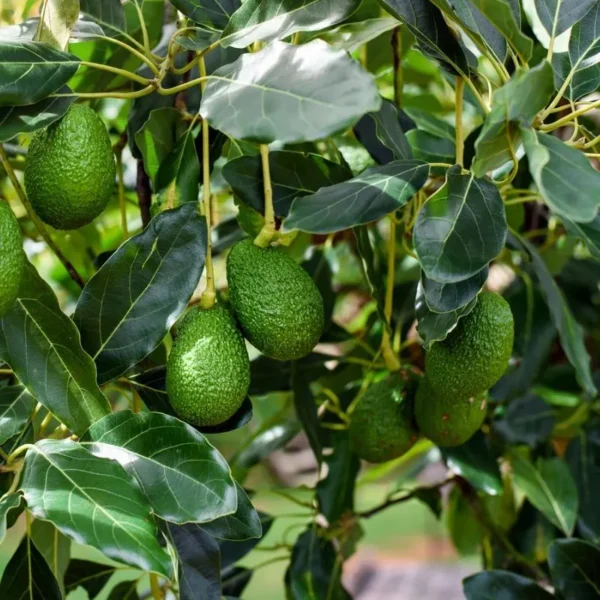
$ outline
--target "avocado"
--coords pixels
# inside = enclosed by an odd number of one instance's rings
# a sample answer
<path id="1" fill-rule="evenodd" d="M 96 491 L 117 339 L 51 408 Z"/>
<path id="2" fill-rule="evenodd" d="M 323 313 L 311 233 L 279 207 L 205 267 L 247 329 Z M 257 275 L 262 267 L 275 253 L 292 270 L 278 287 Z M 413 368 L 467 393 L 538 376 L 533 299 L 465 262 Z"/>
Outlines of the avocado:
<path id="1" fill-rule="evenodd" d="M 245 343 L 229 311 L 220 305 L 216 305 L 209 309 L 193 308 L 182 321 L 168 359 L 166 385 L 169 400 L 176 413 L 184 420 L 196 426 L 213 426 L 223 423 L 238 411 L 247 395 L 250 382 L 250 365 Z"/>
<path id="2" fill-rule="evenodd" d="M 486 416 L 487 404 L 487 398 L 485 394 L 479 394 L 475 397 L 456 396 L 449 393 L 439 393 L 434 390 L 426 374 L 425 378 L 420 382 L 416 393 L 414 410 L 417 424 L 421 433 L 439 446 L 446 447 L 456 446 L 464 443 L 480 428 Z"/>
<path id="3" fill-rule="evenodd" d="M 17 296 L 26 259 L 22 246 L 22 236 L 18 222 L 7 202 L 0 200 L 0 317 L 4 315 L 12 306 Z"/>
<path id="4" fill-rule="evenodd" d="M 266 356 L 280 360 L 296 360 L 310 353 L 319 340 L 324 328 L 324 306 L 320 292 L 307 272 L 291 258 L 277 248 L 261 248 L 255 245 L 251 239 L 246 239 L 234 245 L 227 259 L 227 274 L 233 311 L 247 339 Z"/>
<path id="5" fill-rule="evenodd" d="M 351 421 L 349 431 L 353 452 L 362 459 L 372 463 L 382 463 L 396 458 L 407 452 L 418 438 L 418 432 L 413 424 L 412 405 L 417 382 L 414 375 L 408 371 L 401 370 L 388 376 L 384 379 L 370 385 L 359 400 L 351 415 Z"/>
<path id="6" fill-rule="evenodd" d="M 426 356 L 425 371 L 431 385 L 438 394 L 453 397 L 471 398 L 477 396 L 495 384 L 505 371 L 512 353 L 514 337 L 514 320 L 508 303 L 498 294 L 486 292 L 480 294 L 476 305 L 472 312 L 460 319 L 455 329 L 442 341 L 435 343 Z"/>
<path id="7" fill-rule="evenodd" d="M 71 106 L 63 118 L 35 134 L 30 144 L 24 170 L 24 183 L 30 201 L 38 216 L 46 223 L 57 229 L 66 230 L 76 229 L 93 221 L 106 207 L 114 191 L 116 171 L 115 160 L 109 136 L 102 120 L 93 110 L 84 105 L 75 104 Z"/>

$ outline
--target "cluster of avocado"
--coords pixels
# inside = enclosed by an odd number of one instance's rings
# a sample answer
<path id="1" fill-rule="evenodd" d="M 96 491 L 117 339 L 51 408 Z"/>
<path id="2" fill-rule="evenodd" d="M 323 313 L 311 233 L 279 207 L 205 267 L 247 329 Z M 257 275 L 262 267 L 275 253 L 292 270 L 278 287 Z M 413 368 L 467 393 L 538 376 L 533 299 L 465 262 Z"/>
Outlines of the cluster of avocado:
<path id="1" fill-rule="evenodd" d="M 448 447 L 463 444 L 479 430 L 487 414 L 487 390 L 498 381 L 506 369 L 512 352 L 514 337 L 514 320 L 508 303 L 498 294 L 486 292 L 481 294 L 473 311 L 463 318 L 445 340 L 435 343 L 426 356 L 425 374 L 417 384 L 402 371 L 392 374 L 382 381 L 370 386 L 361 398 L 351 416 L 350 435 L 355 453 L 365 460 L 376 463 L 388 461 L 404 454 L 415 443 L 419 432 L 439 446 Z"/>
<path id="2" fill-rule="evenodd" d="M 229 285 L 232 314 L 220 304 L 208 309 L 197 307 L 191 310 L 181 323 L 167 363 L 167 392 L 172 406 L 180 417 L 196 426 L 216 426 L 226 421 L 238 411 L 247 395 L 250 382 L 250 364 L 243 336 L 267 357 L 283 361 L 298 359 L 310 353 L 319 340 L 324 328 L 324 310 L 322 296 L 308 273 L 289 256 L 277 248 L 260 248 L 250 238 L 237 243 L 231 250 L 227 260 L 227 276 Z"/>

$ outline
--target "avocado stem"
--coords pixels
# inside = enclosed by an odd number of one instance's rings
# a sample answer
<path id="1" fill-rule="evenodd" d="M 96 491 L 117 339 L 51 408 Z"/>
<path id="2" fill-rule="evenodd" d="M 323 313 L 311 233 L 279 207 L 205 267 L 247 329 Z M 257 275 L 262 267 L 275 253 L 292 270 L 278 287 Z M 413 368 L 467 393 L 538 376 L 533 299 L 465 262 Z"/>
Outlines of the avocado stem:
<path id="1" fill-rule="evenodd" d="M 390 334 L 391 326 L 391 319 L 393 307 L 393 295 L 395 276 L 396 229 L 396 224 L 393 213 L 390 217 L 390 231 L 388 243 L 388 256 L 386 286 L 386 293 L 384 311 L 386 321 L 382 338 L 381 351 L 387 368 L 392 372 L 400 369 L 400 363 L 399 359 L 394 352 L 392 347 Z"/>
<path id="2" fill-rule="evenodd" d="M 264 189 L 264 202 L 265 206 L 264 213 L 265 222 L 263 227 L 254 241 L 255 245 L 264 248 L 268 247 L 277 234 L 273 201 L 273 194 L 270 169 L 269 154 L 269 146 L 261 143 L 260 148 L 263 175 Z"/>

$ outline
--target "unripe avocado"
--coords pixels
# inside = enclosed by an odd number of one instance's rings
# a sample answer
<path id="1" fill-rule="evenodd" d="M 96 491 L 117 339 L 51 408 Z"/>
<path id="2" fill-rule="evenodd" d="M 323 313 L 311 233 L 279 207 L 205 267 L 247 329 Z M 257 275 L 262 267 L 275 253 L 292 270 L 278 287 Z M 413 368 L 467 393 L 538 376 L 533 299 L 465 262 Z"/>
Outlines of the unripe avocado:
<path id="1" fill-rule="evenodd" d="M 26 259 L 22 246 L 22 237 L 20 228 L 17 220 L 9 206 L 5 201 L 0 201 L 0 317 L 4 315 L 12 306 L 17 296 Z"/>
<path id="2" fill-rule="evenodd" d="M 415 376 L 407 371 L 399 371 L 369 386 L 360 399 L 352 413 L 349 431 L 353 451 L 360 458 L 372 463 L 382 463 L 396 458 L 407 452 L 418 438 L 418 433 L 413 423 L 412 405 L 416 382 Z"/>
<path id="3" fill-rule="evenodd" d="M 505 371 L 512 353 L 514 337 L 514 320 L 508 303 L 498 294 L 486 292 L 479 295 L 478 301 L 471 313 L 461 319 L 456 327 L 445 340 L 435 343 L 426 356 L 425 372 L 434 390 L 444 396 L 469 398 L 477 396 L 495 384 Z"/>
<path id="4" fill-rule="evenodd" d="M 237 243 L 232 249 L 227 260 L 227 277 L 229 282 L 231 303 L 236 317 L 246 338 L 266 356 L 280 360 L 291 360 L 298 359 L 310 353 L 319 340 L 324 328 L 324 309 L 321 294 L 308 273 L 289 256 L 275 248 L 259 248 L 250 238 Z"/>
<path id="5" fill-rule="evenodd" d="M 213 426 L 223 423 L 238 411 L 247 395 L 250 382 L 250 365 L 245 343 L 229 311 L 222 306 L 216 305 L 209 309 L 194 308 L 184 319 L 179 327 L 177 336 L 168 359 L 166 385 L 169 400 L 176 413 L 184 420 L 196 426 Z"/>
<path id="6" fill-rule="evenodd" d="M 487 398 L 485 394 L 480 394 L 476 397 L 454 396 L 448 393 L 437 393 L 432 387 L 426 373 L 426 375 L 419 384 L 416 395 L 414 408 L 416 421 L 421 433 L 439 446 L 446 447 L 456 446 L 464 443 L 478 431 L 486 417 L 487 403 Z"/>
<path id="7" fill-rule="evenodd" d="M 24 180 L 29 199 L 39 217 L 54 228 L 64 230 L 76 229 L 93 221 L 106 207 L 114 190 L 116 170 L 114 155 L 107 131 L 100 117 L 91 109 L 84 105 L 75 104 L 71 106 L 63 118 L 33 136 L 25 163 Z"/>

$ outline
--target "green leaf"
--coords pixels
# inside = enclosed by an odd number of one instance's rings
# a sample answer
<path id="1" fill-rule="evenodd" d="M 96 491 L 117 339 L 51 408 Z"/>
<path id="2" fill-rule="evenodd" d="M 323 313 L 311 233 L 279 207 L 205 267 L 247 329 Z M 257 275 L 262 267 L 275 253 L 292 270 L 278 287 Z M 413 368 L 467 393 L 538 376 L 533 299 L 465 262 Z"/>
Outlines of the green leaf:
<path id="1" fill-rule="evenodd" d="M 253 576 L 254 572 L 253 570 L 235 566 L 229 569 L 228 569 L 222 580 L 222 591 L 224 600 L 236 600 L 241 597 L 241 594 L 247 586 Z"/>
<path id="2" fill-rule="evenodd" d="M 9 386 L 0 388 L 0 444 L 3 444 L 16 435 L 24 428 L 28 421 L 32 412 L 36 402 L 28 392 L 24 386 L 18 385 L 14 386 Z"/>
<path id="3" fill-rule="evenodd" d="M 96 362 L 98 367 L 98 380 L 104 383 L 121 375 L 155 349 L 184 310 L 197 285 L 203 270 L 206 247 L 206 228 L 204 218 L 199 216 L 196 203 L 163 212 L 155 217 L 143 232 L 131 238 L 117 250 L 87 284 L 81 295 L 73 318 L 81 333 L 83 346 Z"/>
<path id="4" fill-rule="evenodd" d="M 463 588 L 467 600 L 507 600 L 554 600 L 554 596 L 547 592 L 533 581 L 517 574 L 499 570 L 482 572 L 467 578 L 463 582 Z"/>
<path id="5" fill-rule="evenodd" d="M 571 539 L 561 539 L 554 542 L 550 548 L 549 563 L 553 584 L 565 600 L 593 600 L 600 597 L 600 573 L 597 568 L 600 563 L 600 549 L 595 545 L 581 540 Z"/>
<path id="6" fill-rule="evenodd" d="M 43 14 L 43 22 L 36 35 L 36 40 L 53 46 L 63 51 L 67 48 L 72 29 L 79 16 L 80 10 L 80 5 L 79 0 L 49 0 L 46 4 Z"/>
<path id="7" fill-rule="evenodd" d="M 471 277 L 479 272 L 500 253 L 504 246 L 507 232 L 506 216 L 503 202 L 496 186 L 487 180 L 475 178 L 474 174 L 462 175 L 459 165 L 448 170 L 446 184 L 427 201 L 419 213 L 414 230 L 414 244 L 422 267 L 427 277 L 441 283 L 455 283 Z"/>
<path id="8" fill-rule="evenodd" d="M 199 24 L 220 30 L 225 29 L 235 11 L 241 6 L 241 0 L 171 0 L 171 4 L 189 18 Z"/>
<path id="9" fill-rule="evenodd" d="M 520 11 L 518 3 L 516 5 L 516 12 L 513 8 L 514 5 L 511 0 L 471 0 L 472 4 L 476 6 L 498 30 L 526 63 L 533 53 L 533 41 L 521 32 Z"/>
<path id="10" fill-rule="evenodd" d="M 321 438 L 321 430 L 320 421 L 314 396 L 309 384 L 299 368 L 300 361 L 293 361 L 290 378 L 290 382 L 294 397 L 294 405 L 297 416 L 308 439 L 311 448 L 319 465 L 321 464 L 323 453 L 323 446 Z"/>
<path id="11" fill-rule="evenodd" d="M 555 411 L 541 398 L 535 394 L 531 393 L 514 399 L 510 402 L 502 419 L 494 422 L 494 429 L 500 432 L 505 439 L 511 444 L 524 443 L 530 446 L 534 447 L 543 442 L 551 435 L 556 423 Z"/>
<path id="12" fill-rule="evenodd" d="M 59 586 L 46 561 L 27 534 L 23 539 L 15 553 L 6 566 L 0 584 L 0 597 L 8 599 L 18 599 L 29 598 L 33 600 L 61 600 L 62 596 Z"/>
<path id="13" fill-rule="evenodd" d="M 69 563 L 65 576 L 65 587 L 67 594 L 80 587 L 84 588 L 91 600 L 97 596 L 115 572 L 115 567 L 110 565 L 95 563 L 85 560 L 73 558 Z"/>
<path id="14" fill-rule="evenodd" d="M 234 14 L 224 32 L 221 43 L 226 47 L 231 46 L 239 48 L 244 48 L 257 41 L 266 42 L 283 39 L 299 31 L 318 31 L 332 26 L 342 21 L 353 12 L 354 12 L 362 0 L 337 0 L 333 3 L 329 0 L 281 0 L 277 3 L 266 4 L 260 0 L 247 0 Z"/>
<path id="15" fill-rule="evenodd" d="M 116 461 L 132 476 L 138 481 L 141 490 L 150 504 L 155 514 L 166 520 L 176 523 L 193 522 L 208 522 L 235 512 L 237 505 L 236 489 L 227 463 L 217 450 L 196 430 L 174 417 L 154 412 L 133 413 L 129 411 L 121 411 L 110 415 L 94 424 L 81 439 L 85 448 L 95 456 Z"/>
<path id="16" fill-rule="evenodd" d="M 350 53 L 354 52 L 364 45 L 398 26 L 397 20 L 387 17 L 377 18 L 367 19 L 363 21 L 346 23 L 334 29 L 324 32 L 320 32 L 316 35 L 334 47 L 345 50 Z"/>
<path id="17" fill-rule="evenodd" d="M 71 544 L 71 540 L 64 535 L 50 522 L 37 519 L 31 524 L 31 538 L 34 545 L 41 553 L 57 581 L 62 593 L 64 594 L 64 578 L 66 570 L 70 560 Z"/>
<path id="18" fill-rule="evenodd" d="M 421 277 L 421 284 L 427 306 L 432 312 L 443 313 L 455 312 L 468 305 L 478 294 L 486 283 L 489 273 L 489 267 L 485 266 L 480 272 L 465 280 L 454 283 L 439 283 L 426 277 L 423 273 Z"/>
<path id="19" fill-rule="evenodd" d="M 298 229 L 313 233 L 327 233 L 339 231 L 376 220 L 404 206 L 426 182 L 429 170 L 427 163 L 410 159 L 395 161 L 386 165 L 370 168 L 351 180 L 321 189 L 314 194 L 296 199 L 293 204 L 289 215 L 285 222 L 285 230 Z"/>
<path id="20" fill-rule="evenodd" d="M 460 555 L 465 556 L 476 554 L 482 545 L 483 537 L 483 531 L 481 523 L 473 517 L 472 510 L 467 500 L 458 487 L 454 486 L 450 492 L 446 509 L 445 518 L 446 524 L 453 544 Z"/>
<path id="21" fill-rule="evenodd" d="M 595 0 L 535 0 L 535 4 L 539 18 L 547 32 L 554 38 L 556 37 L 571 27 L 586 15 L 586 14 L 595 3 Z"/>
<path id="22" fill-rule="evenodd" d="M 3 83 L 0 89 L 0 107 L 11 106 L 22 106 L 36 103 L 44 99 L 64 86 L 75 73 L 79 66 L 79 60 L 72 55 L 58 50 L 48 45 L 34 42 L 28 42 L 10 43 L 0 42 L 0 79 Z"/>
<path id="23" fill-rule="evenodd" d="M 531 70 L 520 70 L 493 95 L 492 109 L 487 117 L 475 144 L 476 153 L 472 168 L 474 173 L 479 177 L 515 159 L 516 152 L 521 142 L 521 131 L 518 123 L 531 125 L 538 112 L 546 106 L 554 90 L 553 72 L 550 63 L 543 61 Z"/>
<path id="24" fill-rule="evenodd" d="M 125 14 L 122 4 L 120 0 L 80 0 L 80 9 L 82 14 L 90 18 L 113 35 L 126 32 L 126 23 Z"/>
<path id="25" fill-rule="evenodd" d="M 447 465 L 454 473 L 464 478 L 473 486 L 486 494 L 494 496 L 503 493 L 503 485 L 497 460 L 491 452 L 486 437 L 479 431 L 463 445 L 452 448 L 441 448 L 442 454 Z"/>
<path id="26" fill-rule="evenodd" d="M 560 216 L 581 223 L 588 223 L 594 220 L 600 207 L 600 174 L 591 165 L 589 161 L 580 151 L 570 147 L 556 137 L 526 128 L 521 128 L 523 140 L 528 159 L 530 172 L 545 202 Z"/>
<path id="27" fill-rule="evenodd" d="M 34 104 L 26 106 L 13 106 L 0 108 L 0 142 L 8 141 L 20 133 L 30 133 L 42 128 L 46 127 L 63 116 L 74 101 L 76 97 L 51 97 L 40 101 Z M 70 89 L 65 86 L 58 91 L 61 93 L 69 93 Z"/>
<path id="28" fill-rule="evenodd" d="M 379 0 L 380 4 L 407 27 L 415 36 L 424 53 L 442 63 L 444 67 L 452 73 L 468 77 L 469 69 L 466 56 L 457 39 L 446 23 L 441 12 L 427 0 Z"/>
<path id="29" fill-rule="evenodd" d="M 562 220 L 569 234 L 579 238 L 584 241 L 590 253 L 596 260 L 600 260 L 600 215 L 597 215 L 594 220 L 589 223 L 577 223 L 563 217 Z"/>
<path id="30" fill-rule="evenodd" d="M 417 129 L 406 132 L 406 137 L 410 144 L 412 149 L 412 153 L 415 158 L 429 162 L 455 163 L 456 149 L 455 142 L 447 139 L 435 136 L 428 132 Z"/>
<path id="31" fill-rule="evenodd" d="M 140 600 L 140 596 L 137 592 L 138 579 L 127 581 L 123 581 L 117 584 L 111 591 L 107 597 L 107 600 Z"/>
<path id="32" fill-rule="evenodd" d="M 57 299 L 52 290 L 42 279 L 31 264 L 27 264 L 16 303 L 0 321 L 0 357 L 8 363 L 30 394 L 75 434 L 80 435 L 94 422 L 110 412 L 110 405 L 96 383 L 96 369 L 92 360 L 82 349 L 79 333 L 71 320 L 60 310 Z"/>
<path id="33" fill-rule="evenodd" d="M 321 139 L 350 126 L 362 115 L 379 109 L 380 98 L 373 78 L 343 51 L 333 49 L 319 39 L 307 44 L 296 46 L 280 42 L 273 42 L 259 52 L 243 55 L 236 61 L 217 70 L 207 85 L 202 99 L 201 114 L 215 128 L 236 139 L 244 139 L 267 143 L 275 141 L 293 143 Z M 292 77 L 288 77 L 290 64 L 298 65 Z M 264 112 L 265 105 L 269 107 L 266 116 Z"/>
<path id="34" fill-rule="evenodd" d="M 217 537 L 221 552 L 221 567 L 224 574 L 230 572 L 233 566 L 246 556 L 260 543 L 261 539 L 255 537 L 245 540 L 238 541 L 221 539 L 214 535 L 209 531 L 214 537 Z M 262 529 L 262 537 L 266 536 L 270 530 L 274 521 L 273 517 L 264 513 L 257 513 L 260 525 Z M 205 525 L 201 527 L 206 531 L 209 529 Z"/>
<path id="35" fill-rule="evenodd" d="M 569 537 L 572 533 L 576 522 L 578 505 L 578 495 L 576 486 L 567 466 L 561 459 L 539 459 L 536 466 L 515 451 L 510 452 L 510 461 L 512 465 L 515 484 L 523 491 L 531 503 L 551 521 L 554 525 L 560 529 Z"/>
<path id="36" fill-rule="evenodd" d="M 348 168 L 328 160 L 316 154 L 308 154 L 286 151 L 272 151 L 269 156 L 271 180 L 275 213 L 280 217 L 286 217 L 295 198 L 315 193 L 321 188 L 333 185 L 350 179 L 352 175 Z M 264 184 L 261 160 L 259 155 L 244 155 L 226 163 L 222 170 L 223 175 L 237 197 L 260 213 L 264 214 Z"/>
<path id="37" fill-rule="evenodd" d="M 80 445 L 69 440 L 44 440 L 31 447 L 27 453 L 21 486 L 29 509 L 35 517 L 51 521 L 63 533 L 79 542 L 93 546 L 110 558 L 127 563 L 140 569 L 154 571 L 169 578 L 171 570 L 170 558 L 158 543 L 150 509 L 136 484 L 120 465 L 114 461 L 96 457 Z"/>
<path id="38" fill-rule="evenodd" d="M 0 501 L 0 542 L 1 544 L 4 540 L 6 532 L 10 525 L 9 517 L 10 513 L 15 511 L 21 508 L 22 496 L 16 493 L 12 493 L 4 496 Z"/>

